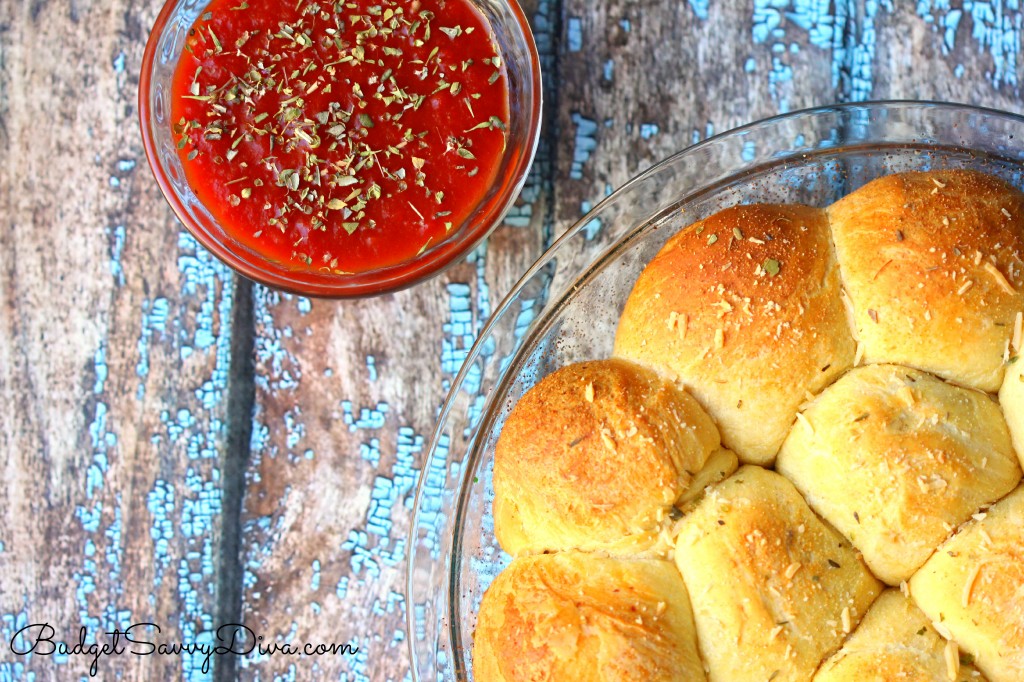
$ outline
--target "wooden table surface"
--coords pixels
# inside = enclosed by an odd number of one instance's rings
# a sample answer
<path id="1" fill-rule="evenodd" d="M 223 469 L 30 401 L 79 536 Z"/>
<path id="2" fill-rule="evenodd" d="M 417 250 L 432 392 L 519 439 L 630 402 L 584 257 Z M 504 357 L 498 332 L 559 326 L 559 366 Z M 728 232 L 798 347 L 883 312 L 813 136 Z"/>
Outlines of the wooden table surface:
<path id="1" fill-rule="evenodd" d="M 143 154 L 137 119 L 138 71 L 160 0 L 0 0 L 0 452 L 0 680 L 86 680 L 95 659 L 97 679 L 409 680 L 403 568 L 413 498 L 438 408 L 477 332 L 526 267 L 591 205 L 651 163 L 708 136 L 768 115 L 835 102 L 897 98 L 959 101 L 1021 112 L 1023 14 L 1019 0 L 752 0 L 531 0 L 525 2 L 542 56 L 545 84 L 545 127 L 532 175 L 517 207 L 483 247 L 444 276 L 398 294 L 355 302 L 309 300 L 268 290 L 237 277 L 185 234 L 158 190 Z M 111 641 L 105 632 L 147 622 L 152 642 L 210 642 L 217 625 L 239 621 L 267 644 L 350 643 L 357 653 L 315 656 L 278 654 L 243 656 L 168 655 L 90 654 L 88 644 Z M 87 649 L 51 654 L 48 640 L 77 644 L 84 627 Z"/>

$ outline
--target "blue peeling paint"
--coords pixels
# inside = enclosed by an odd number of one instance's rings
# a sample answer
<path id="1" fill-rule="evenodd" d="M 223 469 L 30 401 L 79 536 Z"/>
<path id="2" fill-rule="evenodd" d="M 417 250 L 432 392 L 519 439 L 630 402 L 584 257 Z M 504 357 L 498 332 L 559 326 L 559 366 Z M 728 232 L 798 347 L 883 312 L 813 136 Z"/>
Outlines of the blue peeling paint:
<path id="1" fill-rule="evenodd" d="M 106 343 L 104 339 L 94 353 L 93 415 L 88 427 L 90 456 L 81 499 L 75 506 L 74 516 L 84 532 L 81 566 L 73 571 L 71 587 L 80 625 L 93 632 L 116 626 L 123 628 L 133 621 L 131 610 L 121 607 L 125 553 L 125 502 L 119 492 L 106 489 L 106 475 L 118 455 L 119 440 L 113 426 L 117 421 L 105 396 L 108 375 Z M 198 299 L 199 310 L 171 310 L 167 297 L 143 301 L 136 370 L 139 382 L 135 397 L 142 401 L 150 367 L 152 344 L 162 342 L 195 350 L 209 349 L 216 352 L 213 374 L 200 382 L 197 392 L 202 410 L 212 410 L 226 381 L 230 351 L 229 324 L 232 301 L 232 273 L 182 233 L 178 241 L 181 290 L 175 300 Z M 175 536 L 174 515 L 176 508 L 175 487 L 159 479 L 147 496 L 147 507 L 152 523 L 150 530 L 155 571 L 154 587 L 160 585 L 175 557 L 179 568 L 178 596 L 185 606 L 179 624 L 184 642 L 193 641 L 191 628 L 195 622 L 213 625 L 205 606 L 211 603 L 214 570 L 212 534 L 220 511 L 220 473 L 209 465 L 189 468 L 182 490 L 182 535 L 190 538 L 184 555 L 169 546 Z M 149 441 L 171 449 L 182 439 L 190 459 L 213 459 L 225 433 L 218 419 L 203 419 L 209 425 L 203 429 L 190 410 L 183 408 L 174 414 L 163 413 L 158 431 L 149 435 Z M 119 285 L 125 284 L 122 257 L 126 239 L 126 226 L 117 224 L 106 232 L 110 241 L 110 271 Z M 116 172 L 122 174 L 113 187 L 122 191 L 129 186 L 120 180 L 137 169 L 137 161 L 128 157 L 116 161 Z M 107 602 L 97 609 L 90 604 L 102 575 Z M 183 661 L 183 677 L 203 680 L 195 661 Z M 125 71 L 125 54 L 115 56 L 113 67 L 119 74 Z M 0 668 L 0 679 L 10 671 Z M 52 658 L 58 665 L 67 659 Z"/>
<path id="2" fill-rule="evenodd" d="M 106 362 L 106 341 L 100 343 L 94 357 L 94 368 L 95 380 L 93 390 L 93 394 L 98 395 L 102 393 L 108 374 L 108 368 Z"/>
<path id="3" fill-rule="evenodd" d="M 881 10 L 894 10 L 890 0 L 867 0 L 859 14 L 856 0 L 847 0 L 831 3 L 826 0 L 755 0 L 752 35 L 755 43 L 763 44 L 771 40 L 772 66 L 769 76 L 769 91 L 781 111 L 788 111 L 789 105 L 783 86 L 792 80 L 793 72 L 786 55 L 799 52 L 793 49 L 796 43 L 785 44 L 782 40 L 789 25 L 796 26 L 807 33 L 808 42 L 815 47 L 831 52 L 831 69 L 833 86 L 840 89 L 840 100 L 863 101 L 870 98 L 873 86 L 872 64 L 876 53 L 875 20 Z"/>
<path id="4" fill-rule="evenodd" d="M 375 408 L 360 408 L 358 418 L 356 417 L 352 402 L 347 400 L 341 402 L 344 423 L 348 425 L 350 432 L 354 432 L 359 429 L 379 429 L 383 428 L 385 421 L 385 417 L 390 407 L 386 403 L 378 402 Z"/>
<path id="5" fill-rule="evenodd" d="M 449 319 L 442 326 L 441 372 L 448 375 L 457 374 L 475 340 L 475 332 L 472 290 L 468 284 L 455 282 L 447 284 Z"/>
<path id="6" fill-rule="evenodd" d="M 691 144 L 696 144 L 705 139 L 712 137 L 714 134 L 714 126 L 710 121 L 706 123 L 705 130 L 701 131 L 697 129 L 694 129 L 691 134 Z"/>
<path id="7" fill-rule="evenodd" d="M 611 58 L 605 61 L 603 68 L 603 77 L 605 81 L 612 81 L 614 73 L 614 62 Z"/>
<path id="8" fill-rule="evenodd" d="M 285 301 L 290 301 L 293 297 L 288 294 L 258 286 L 253 289 L 255 319 L 260 332 L 255 338 L 255 358 L 260 370 L 256 372 L 255 381 L 257 388 L 269 394 L 293 390 L 298 387 L 301 376 L 301 365 L 295 357 L 286 347 L 285 340 L 290 334 L 290 330 L 280 329 L 274 323 L 273 309 Z"/>
<path id="9" fill-rule="evenodd" d="M 109 570 L 108 576 L 117 593 L 123 590 L 123 586 L 116 582 L 119 578 L 123 556 L 122 532 L 123 528 L 122 512 L 120 504 L 120 493 L 117 493 L 118 504 L 114 509 L 114 519 L 104 533 L 107 540 L 107 546 L 105 557 Z"/>
<path id="10" fill-rule="evenodd" d="M 145 381 L 148 376 L 150 348 L 154 333 L 158 333 L 161 337 L 166 333 L 169 313 L 169 303 L 167 299 L 162 297 L 151 301 L 142 301 L 142 319 L 140 333 L 137 343 L 137 350 L 138 358 L 136 366 L 136 374 L 139 379 L 136 391 L 136 399 L 140 401 L 145 397 Z"/>
<path id="11" fill-rule="evenodd" d="M 709 0 L 689 0 L 689 5 L 694 13 L 700 20 L 708 20 L 709 4 Z"/>
<path id="12" fill-rule="evenodd" d="M 769 93 L 781 112 L 789 111 L 790 105 L 786 94 L 793 77 L 793 71 L 786 55 L 797 52 L 795 41 L 788 44 L 782 40 L 786 37 L 786 27 L 791 24 L 806 32 L 808 41 L 813 46 L 832 53 L 832 87 L 840 86 L 840 77 L 845 68 L 841 60 L 845 53 L 843 49 L 843 33 L 851 0 L 835 3 L 834 14 L 830 0 L 755 0 L 753 16 L 752 37 L 755 44 L 770 44 L 771 66 L 768 75 Z M 755 69 L 756 61 L 752 58 L 747 61 L 746 69 L 748 73 Z"/>
<path id="13" fill-rule="evenodd" d="M 319 560 L 314 559 L 312 563 L 312 574 L 310 584 L 310 589 L 315 592 L 319 590 L 321 579 L 321 565 Z"/>
<path id="14" fill-rule="evenodd" d="M 27 602 L 24 608 L 16 613 L 5 613 L 0 616 L 0 631 L 5 647 L 11 643 L 16 633 L 35 621 L 30 619 Z M 4 682 L 12 682 L 16 681 L 35 682 L 36 678 L 35 672 L 27 671 L 27 664 L 31 661 L 32 653 L 18 660 L 0 660 L 0 679 Z"/>
<path id="15" fill-rule="evenodd" d="M 589 159 L 591 154 L 597 147 L 596 133 L 598 129 L 597 121 L 581 116 L 578 112 L 573 112 L 570 117 L 576 128 L 573 156 L 570 171 L 570 179 L 583 179 L 583 166 Z"/>
<path id="16" fill-rule="evenodd" d="M 581 50 L 582 46 L 582 23 L 580 17 L 569 17 L 567 24 L 567 43 L 569 52 L 577 52 Z"/>
<path id="17" fill-rule="evenodd" d="M 418 542 L 429 549 L 433 559 L 440 559 L 440 534 L 445 518 L 445 485 L 448 474 L 447 458 L 450 448 L 450 439 L 448 434 L 442 434 L 436 447 L 436 452 L 424 474 L 423 489 L 417 527 Z"/>
<path id="18" fill-rule="evenodd" d="M 996 0 L 989 2 L 963 2 L 961 7 L 952 7 L 950 0 L 917 0 L 916 13 L 932 30 L 942 35 L 942 52 L 948 55 L 954 50 L 959 29 L 966 16 L 970 25 L 970 35 L 979 51 L 986 52 L 991 56 L 994 70 L 984 75 L 994 88 L 1005 86 L 1017 87 L 1022 36 L 1022 17 L 1019 0 Z M 963 74 L 963 65 L 957 65 L 955 72 L 958 78 Z"/>
<path id="19" fill-rule="evenodd" d="M 585 240 L 591 241 L 597 237 L 603 225 L 601 219 L 595 217 L 587 222 L 581 229 L 584 235 Z M 580 208 L 581 214 L 586 215 L 593 209 L 590 201 L 582 200 Z"/>
<path id="20" fill-rule="evenodd" d="M 505 217 L 504 223 L 512 227 L 537 229 L 540 233 L 542 244 L 546 246 L 550 244 L 554 230 L 554 222 L 550 214 L 541 216 L 539 221 L 534 214 L 534 207 L 543 195 L 551 193 L 551 180 L 549 171 L 553 163 L 553 151 L 549 136 L 542 135 L 539 141 L 534 160 L 518 200 Z M 540 61 L 541 69 L 543 73 L 553 73 L 555 66 L 557 16 L 559 9 L 552 0 L 540 0 L 531 23 Z M 544 79 L 544 98 L 553 97 L 553 79 Z"/>
<path id="21" fill-rule="evenodd" d="M 175 512 L 175 488 L 164 480 L 158 479 L 154 484 L 153 488 L 147 496 L 147 507 L 151 516 L 150 536 L 154 544 L 154 556 L 156 560 L 154 582 L 156 586 L 161 585 L 165 574 L 170 565 L 170 543 L 174 536 L 174 527 L 173 516 Z"/>
<path id="22" fill-rule="evenodd" d="M 415 456 L 423 450 L 424 440 L 409 427 L 401 427 L 398 432 L 398 440 L 396 450 L 396 460 L 390 477 L 378 476 L 374 482 L 366 522 L 367 531 L 380 537 L 379 546 L 382 550 L 391 544 L 390 533 L 393 522 L 393 509 L 399 501 L 411 500 L 418 475 Z M 404 550 L 404 538 L 398 538 L 393 550 L 379 552 L 381 557 L 387 565 L 396 565 L 401 561 Z"/>
<path id="23" fill-rule="evenodd" d="M 642 139 L 646 140 L 650 139 L 659 133 L 659 126 L 655 123 L 641 123 L 640 130 L 640 135 Z"/>
<path id="24" fill-rule="evenodd" d="M 741 154 L 741 158 L 746 162 L 752 162 L 756 156 L 756 147 L 753 141 L 749 140 L 744 142 Z"/>
<path id="25" fill-rule="evenodd" d="M 475 297 L 476 314 L 474 322 L 474 339 L 478 336 L 485 323 L 491 316 L 492 308 L 487 269 L 487 256 L 490 243 L 486 241 L 470 254 L 466 261 L 475 265 L 474 284 L 476 292 Z M 494 347 L 493 340 L 483 345 L 480 351 L 480 357 L 486 359 L 494 353 Z M 476 392 L 478 388 L 471 389 Z M 474 386 L 478 386 L 478 381 Z"/>
<path id="26" fill-rule="evenodd" d="M 859 35 L 855 34 L 854 44 L 850 52 L 852 57 L 847 59 L 846 63 L 849 67 L 852 82 L 849 92 L 849 101 L 858 102 L 870 99 L 873 86 L 873 63 L 876 51 L 876 34 L 874 24 L 879 9 L 883 8 L 891 12 L 893 11 L 892 3 L 887 0 L 878 1 L 868 0 L 865 5 L 863 23 L 859 26 L 851 19 L 855 31 L 859 30 Z M 855 16 L 851 11 L 850 16 Z M 853 0 L 847 0 L 852 4 Z"/>
<path id="27" fill-rule="evenodd" d="M 347 538 L 341 545 L 341 549 L 350 553 L 350 568 L 354 576 L 361 576 L 365 573 L 367 578 L 374 579 L 380 577 L 380 567 L 368 546 L 369 538 L 367 532 L 352 529 L 349 533 Z"/>
<path id="28" fill-rule="evenodd" d="M 532 222 L 533 208 L 533 203 L 522 203 L 514 206 L 510 209 L 504 220 L 504 224 L 514 227 L 524 228 L 530 226 Z"/>
<path id="29" fill-rule="evenodd" d="M 362 459 L 370 464 L 375 469 L 379 466 L 381 453 L 380 450 L 380 442 L 378 438 L 372 438 L 369 442 L 360 444 L 360 455 Z"/>
<path id="30" fill-rule="evenodd" d="M 289 452 L 294 451 L 299 443 L 306 436 L 306 429 L 305 424 L 301 419 L 301 409 L 297 406 L 284 413 L 283 418 L 286 429 L 286 446 Z"/>
<path id="31" fill-rule="evenodd" d="M 213 353 L 214 365 L 210 375 L 198 381 L 194 391 L 198 404 L 195 410 L 182 408 L 172 414 L 165 412 L 161 415 L 162 436 L 169 448 L 183 448 L 190 463 L 179 486 L 181 499 L 168 498 L 157 484 L 150 496 L 151 512 L 162 498 L 164 505 L 180 509 L 181 517 L 179 528 L 185 548 L 175 563 L 156 541 L 153 550 L 155 564 L 167 568 L 175 565 L 176 590 L 181 604 L 178 626 L 183 642 L 212 643 L 213 618 L 212 611 L 216 570 L 213 537 L 222 513 L 222 490 L 219 470 L 215 464 L 226 435 L 226 424 L 209 414 L 223 401 L 230 363 L 231 324 L 234 295 L 233 276 L 229 268 L 204 250 L 187 233 L 179 233 L 177 264 L 182 276 L 178 297 L 197 299 L 198 307 L 188 316 L 178 314 L 168 317 L 181 350 Z M 203 654 L 185 655 L 182 662 L 183 675 L 190 679 L 210 679 L 202 673 Z M 163 534 L 158 513 L 153 519 L 155 532 Z M 159 309 L 155 305 L 150 310 L 151 315 Z"/>
<path id="32" fill-rule="evenodd" d="M 756 43 L 763 43 L 767 41 L 772 31 L 781 24 L 782 14 L 780 10 L 780 3 L 774 2 L 769 3 L 769 0 L 755 0 L 753 20 L 753 38 Z M 785 7 L 784 2 L 781 7 Z"/>

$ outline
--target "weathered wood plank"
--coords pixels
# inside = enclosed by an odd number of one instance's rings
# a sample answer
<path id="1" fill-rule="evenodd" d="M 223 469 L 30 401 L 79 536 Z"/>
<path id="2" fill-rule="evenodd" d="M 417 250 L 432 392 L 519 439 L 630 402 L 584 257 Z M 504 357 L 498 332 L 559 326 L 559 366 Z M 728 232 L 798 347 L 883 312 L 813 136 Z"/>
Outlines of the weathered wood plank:
<path id="1" fill-rule="evenodd" d="M 815 14 L 812 8 L 760 8 L 743 1 L 674 3 L 657 0 L 594 3 L 583 0 L 566 0 L 564 13 L 566 41 L 559 65 L 558 124 L 560 145 L 557 155 L 556 216 L 560 225 L 569 225 L 587 209 L 638 172 L 708 136 L 773 114 L 836 101 L 838 82 L 833 43 L 841 37 L 842 24 L 833 14 Z"/>
<path id="2" fill-rule="evenodd" d="M 438 406 L 465 353 L 495 305 L 546 245 L 607 193 L 640 170 L 711 133 L 782 111 L 837 101 L 890 97 L 940 98 L 1020 110 L 1022 13 L 997 2 L 974 2 L 969 11 L 933 3 L 751 3 L 739 1 L 534 0 L 526 4 L 545 56 L 548 141 L 523 201 L 480 253 L 434 282 L 386 298 L 350 303 L 309 302 L 256 289 L 256 405 L 241 538 L 221 543 L 230 497 L 224 478 L 242 473 L 224 459 L 231 393 L 237 410 L 245 409 L 245 389 L 230 391 L 231 320 L 238 311 L 236 281 L 181 233 L 149 176 L 137 137 L 135 97 L 142 48 L 159 3 L 119 0 L 106 4 L 27 1 L 0 3 L 0 395 L 10 408 L 0 416 L 0 446 L 5 464 L 0 507 L 0 678 L 64 679 L 88 674 L 89 657 L 18 656 L 6 644 L 26 624 L 51 622 L 58 638 L 74 642 L 82 624 L 91 634 L 148 620 L 161 626 L 160 642 L 192 641 L 228 618 L 241 589 L 244 621 L 267 643 L 352 643 L 361 649 L 355 656 L 250 656 L 238 661 L 242 679 L 341 677 L 346 679 L 405 680 L 404 553 L 412 495 Z M 199 656 L 101 657 L 100 674 L 137 680 L 203 677 Z M 217 586 L 220 552 L 236 540 L 241 543 L 245 583 Z"/>
<path id="3" fill-rule="evenodd" d="M 93 655 L 48 656 L 43 642 L 30 654 L 20 655 L 42 632 L 35 627 L 10 646 L 16 632 L 29 624 L 50 623 L 53 640 L 75 645 L 84 626 L 87 643 L 112 641 L 106 632 L 145 621 L 158 625 L 160 633 L 137 627 L 134 637 L 158 643 L 195 643 L 217 618 L 215 584 L 221 516 L 220 457 L 224 442 L 234 278 L 182 234 L 149 174 L 138 136 L 135 101 L 143 45 L 158 5 L 117 0 L 109 3 L 8 2 L 0 5 L 0 324 L 0 396 L 8 407 L 0 416 L 0 441 L 5 473 L 0 489 L 0 679 L 67 679 L 88 675 Z M 98 675 L 134 680 L 202 678 L 203 656 L 122 654 L 99 656 Z"/>
<path id="4" fill-rule="evenodd" d="M 1021 88 L 1024 83 L 1024 57 L 1020 54 L 1024 40 L 1024 11 L 1007 7 L 1008 3 L 992 2 L 975 2 L 969 10 L 939 7 L 940 3 L 919 3 L 914 11 L 880 12 L 876 20 L 877 54 L 871 97 L 878 98 L 932 99 L 967 103 L 1021 113 Z"/>

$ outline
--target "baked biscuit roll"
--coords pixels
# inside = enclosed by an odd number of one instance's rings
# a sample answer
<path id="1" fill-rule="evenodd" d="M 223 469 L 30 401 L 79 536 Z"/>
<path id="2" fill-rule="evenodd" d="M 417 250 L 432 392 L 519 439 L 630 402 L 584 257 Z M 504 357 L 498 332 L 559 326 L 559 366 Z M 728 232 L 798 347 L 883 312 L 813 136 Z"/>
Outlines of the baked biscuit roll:
<path id="1" fill-rule="evenodd" d="M 1024 372 L 1024 360 L 1014 359 L 1007 367 L 1002 385 L 998 393 L 999 402 L 1008 425 L 1014 447 L 1022 466 L 1024 466 Z"/>
<path id="2" fill-rule="evenodd" d="M 710 418 L 691 396 L 650 370 L 619 358 L 568 365 L 543 379 L 520 399 L 508 416 L 497 442 L 493 475 L 495 532 L 502 547 L 511 554 L 568 549 L 601 549 L 624 552 L 643 551 L 671 521 L 670 512 L 674 503 L 686 492 L 711 455 L 720 448 L 719 433 Z"/>
<path id="3" fill-rule="evenodd" d="M 860 560 L 857 552 L 840 534 L 817 518 L 786 478 L 757 466 L 746 466 L 710 490 L 681 523 L 674 557 L 691 598 L 700 649 L 712 682 L 752 682 L 809 680 L 823 659 L 840 646 L 846 634 L 852 631 L 882 588 Z"/>
<path id="4" fill-rule="evenodd" d="M 1024 269 L 1024 195 L 995 177 L 971 171 L 952 170 L 908 173 L 878 178 L 836 202 L 827 210 L 844 284 L 849 295 L 864 362 L 904 364 L 928 371 L 947 379 L 988 392 L 998 391 L 1007 359 L 1018 351 L 1024 298 L 1020 292 Z"/>
<path id="5" fill-rule="evenodd" d="M 814 678 L 814 682 L 983 682 L 984 678 L 969 661 L 970 657 L 961 654 L 955 642 L 944 639 L 931 625 L 925 614 L 898 590 L 891 589 L 882 593 L 865 615 L 859 626 L 839 651 L 826 661 Z"/>
<path id="6" fill-rule="evenodd" d="M 1020 487 L 962 528 L 957 534 L 944 543 L 909 582 L 912 598 L 944 635 L 953 638 L 992 682 L 1019 682 L 1024 679 L 1024 487 Z"/>
<path id="7" fill-rule="evenodd" d="M 823 210 L 800 205 L 743 205 L 729 208 L 688 227 L 670 239 L 640 275 L 626 303 L 617 331 L 615 353 L 655 368 L 686 386 L 719 424 L 723 443 L 747 463 L 771 464 L 805 397 L 829 384 L 854 361 L 855 344 L 840 293 L 840 280 Z"/>
<path id="8" fill-rule="evenodd" d="M 670 561 L 610 558 L 573 552 L 561 553 L 517 558 L 495 580 L 483 596 L 473 647 L 473 672 L 476 682 L 547 682 L 604 681 L 699 682 L 706 679 L 698 654 L 691 610 L 682 580 Z"/>
<path id="9" fill-rule="evenodd" d="M 981 506 L 996 501 L 1014 489 L 1021 478 L 1021 470 L 1000 408 L 990 397 L 978 391 L 955 386 L 923 372 L 895 365 L 874 365 L 853 369 L 824 391 L 804 410 L 781 450 L 775 467 L 798 488 L 812 508 L 841 532 L 860 550 L 873 573 L 892 586 L 909 578 L 958 525 L 969 519 Z"/>

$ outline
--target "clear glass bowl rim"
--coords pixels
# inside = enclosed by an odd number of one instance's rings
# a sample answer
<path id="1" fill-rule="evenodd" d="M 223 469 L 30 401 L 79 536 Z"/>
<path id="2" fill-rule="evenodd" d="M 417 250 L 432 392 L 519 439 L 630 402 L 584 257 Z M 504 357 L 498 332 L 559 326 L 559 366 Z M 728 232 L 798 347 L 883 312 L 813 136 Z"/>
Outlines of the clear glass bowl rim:
<path id="1" fill-rule="evenodd" d="M 342 299 L 381 295 L 409 287 L 436 276 L 468 254 L 500 224 L 525 185 L 539 143 L 543 106 L 542 75 L 538 51 L 528 20 L 517 0 L 488 0 L 505 6 L 524 40 L 523 47 L 530 63 L 521 65 L 530 77 L 526 94 L 526 135 L 516 149 L 517 155 L 505 175 L 504 190 L 486 203 L 488 219 L 469 225 L 458 238 L 445 240 L 423 254 L 403 263 L 338 279 L 319 278 L 315 281 L 304 278 L 302 272 L 275 271 L 259 268 L 257 253 L 245 258 L 236 251 L 245 249 L 221 241 L 193 220 L 170 180 L 158 153 L 153 126 L 151 95 L 158 44 L 173 16 L 187 0 L 166 0 L 151 29 L 141 63 L 138 98 L 140 132 L 147 161 L 164 197 L 182 224 L 200 244 L 237 272 L 258 283 L 277 289 L 305 296 Z"/>
<path id="2" fill-rule="evenodd" d="M 808 108 L 764 118 L 717 134 L 672 154 L 633 177 L 604 198 L 553 242 L 516 283 L 496 307 L 476 338 L 450 388 L 440 410 L 427 448 L 415 494 L 410 530 L 412 538 L 406 552 L 406 609 L 407 643 L 413 681 L 422 680 L 417 652 L 416 639 L 414 568 L 417 551 L 416 532 L 420 520 L 426 477 L 446 429 L 453 404 L 463 387 L 471 368 L 476 362 L 501 318 L 508 313 L 522 291 L 575 237 L 619 199 L 669 167 L 680 163 L 690 156 L 697 156 L 706 148 L 723 144 L 730 140 L 789 122 L 845 113 L 865 112 L 869 114 L 895 110 L 926 109 L 942 109 L 950 112 L 975 113 L 1009 120 L 1020 124 L 1024 132 L 1024 116 L 997 109 L 961 103 L 929 100 L 873 100 L 875 101 L 840 103 Z M 623 240 L 632 236 L 628 233 L 617 240 L 597 250 L 581 270 L 581 274 L 604 259 Z M 534 328 L 545 321 L 544 314 L 538 314 L 531 322 L 516 353 L 522 353 Z M 516 363 L 512 360 L 495 378 L 495 384 L 499 386 Z M 458 497 L 470 466 L 462 468 Z M 560 292 L 551 292 L 551 296 L 541 306 L 546 307 Z M 445 531 L 451 531 L 453 520 L 447 520 L 444 526 Z M 450 578 L 453 568 L 450 562 L 446 572 Z M 495 395 L 487 395 L 488 404 L 495 399 Z M 480 424 L 472 426 L 475 432 Z M 692 191 L 701 190 L 693 186 Z"/>

